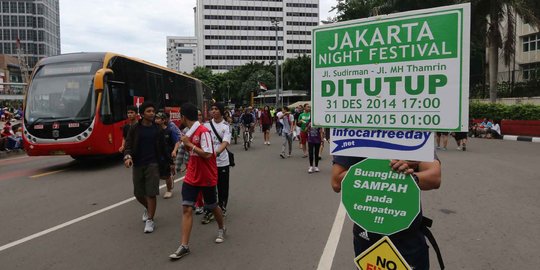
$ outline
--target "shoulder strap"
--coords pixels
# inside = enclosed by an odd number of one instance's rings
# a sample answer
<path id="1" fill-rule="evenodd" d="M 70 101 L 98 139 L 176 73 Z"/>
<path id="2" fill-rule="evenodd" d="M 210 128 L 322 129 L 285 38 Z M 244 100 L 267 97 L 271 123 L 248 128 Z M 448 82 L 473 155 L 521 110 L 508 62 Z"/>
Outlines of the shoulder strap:
<path id="1" fill-rule="evenodd" d="M 222 139 L 219 135 L 212 122 L 212 120 L 209 121 L 209 122 L 214 133 L 218 139 L 220 143 L 222 143 Z"/>
<path id="2" fill-rule="evenodd" d="M 444 270 L 445 268 L 441 252 L 437 243 L 433 235 L 429 229 L 431 226 L 433 222 L 432 220 L 426 217 L 422 216 L 422 223 L 421 228 L 423 233 L 427 239 L 428 239 L 432 246 L 437 256 L 438 261 L 441 268 L 441 270 Z"/>

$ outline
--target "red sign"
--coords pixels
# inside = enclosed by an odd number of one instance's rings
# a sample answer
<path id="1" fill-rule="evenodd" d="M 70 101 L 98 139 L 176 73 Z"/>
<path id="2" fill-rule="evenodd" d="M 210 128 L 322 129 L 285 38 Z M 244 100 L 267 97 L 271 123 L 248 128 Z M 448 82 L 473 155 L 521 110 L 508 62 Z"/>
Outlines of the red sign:
<path id="1" fill-rule="evenodd" d="M 52 128 L 55 129 L 59 129 L 60 126 L 58 122 L 54 122 L 56 123 L 53 123 Z"/>
<path id="2" fill-rule="evenodd" d="M 140 96 L 134 96 L 133 99 L 133 105 L 137 107 L 138 109 L 141 106 L 144 101 L 144 97 Z"/>
<path id="3" fill-rule="evenodd" d="M 165 112 L 169 113 L 170 117 L 170 121 L 179 126 L 181 122 L 180 111 L 180 107 L 165 107 Z"/>
<path id="4" fill-rule="evenodd" d="M 39 130 L 45 129 L 43 128 L 45 127 L 41 124 L 39 125 L 34 125 L 34 129 Z"/>

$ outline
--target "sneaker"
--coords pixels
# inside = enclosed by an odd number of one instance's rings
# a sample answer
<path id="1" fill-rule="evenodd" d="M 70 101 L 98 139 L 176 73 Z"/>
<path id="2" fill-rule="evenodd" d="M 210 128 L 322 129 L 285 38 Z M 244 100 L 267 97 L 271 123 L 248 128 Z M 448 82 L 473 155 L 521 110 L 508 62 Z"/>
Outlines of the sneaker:
<path id="1" fill-rule="evenodd" d="M 314 167 L 314 172 L 320 172 L 319 168 L 318 167 Z"/>
<path id="2" fill-rule="evenodd" d="M 462 150 L 465 151 L 466 151 L 466 146 L 464 143 L 462 146 Z"/>
<path id="3" fill-rule="evenodd" d="M 440 146 L 436 146 L 436 149 L 441 149 L 441 147 Z"/>
<path id="4" fill-rule="evenodd" d="M 180 246 L 174 253 L 169 255 L 169 257 L 170 259 L 175 260 L 179 259 L 191 253 L 189 247 L 183 246 L 185 245 L 180 245 Z"/>
<path id="5" fill-rule="evenodd" d="M 314 172 L 314 168 L 313 167 L 309 167 L 308 172 L 309 173 L 313 173 Z"/>
<path id="6" fill-rule="evenodd" d="M 267 143 L 267 145 L 270 145 L 271 144 L 269 140 Z"/>
<path id="7" fill-rule="evenodd" d="M 168 191 L 164 193 L 163 198 L 166 199 L 173 197 L 172 196 L 172 192 Z"/>
<path id="8" fill-rule="evenodd" d="M 282 153 L 281 152 L 280 157 L 283 159 L 285 159 L 285 155 Z"/>
<path id="9" fill-rule="evenodd" d="M 459 151 L 462 151 L 461 145 L 460 147 L 455 148 Z"/>
<path id="10" fill-rule="evenodd" d="M 153 220 L 149 219 L 147 220 L 146 220 L 145 224 L 144 233 L 152 233 L 154 230 L 155 226 L 155 222 Z"/>
<path id="11" fill-rule="evenodd" d="M 448 149 L 445 147 L 443 147 L 442 150 L 445 151 Z"/>
<path id="12" fill-rule="evenodd" d="M 196 215 L 200 215 L 204 213 L 204 208 L 202 207 L 196 207 L 195 209 L 195 213 Z"/>
<path id="13" fill-rule="evenodd" d="M 224 241 L 224 237 L 226 232 L 226 228 L 222 228 L 224 229 L 218 229 L 217 236 L 215 240 L 215 243 L 223 243 Z"/>
<path id="14" fill-rule="evenodd" d="M 206 212 L 202 220 L 201 221 L 202 224 L 209 224 L 213 219 L 214 221 L 214 216 L 212 212 Z"/>
<path id="15" fill-rule="evenodd" d="M 148 220 L 148 214 L 147 209 L 145 209 L 142 216 L 142 221 L 145 222 Z"/>

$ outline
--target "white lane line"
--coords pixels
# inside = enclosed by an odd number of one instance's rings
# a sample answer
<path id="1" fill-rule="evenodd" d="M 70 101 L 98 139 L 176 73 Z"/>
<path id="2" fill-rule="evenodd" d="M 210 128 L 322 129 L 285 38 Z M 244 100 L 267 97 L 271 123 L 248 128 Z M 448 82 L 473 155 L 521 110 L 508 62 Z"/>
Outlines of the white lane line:
<path id="1" fill-rule="evenodd" d="M 109 206 L 93 212 L 72 220 L 66 222 L 48 229 L 42 231 L 23 238 L 7 244 L 0 247 L 0 252 L 5 250 L 16 246 L 34 239 L 48 234 L 52 232 L 56 231 L 68 226 L 79 222 L 87 219 L 94 216 L 105 212 L 125 204 L 135 200 L 135 196 L 125 200 Z M 184 177 L 180 177 L 182 178 L 175 179 L 174 182 L 178 182 L 184 179 Z M 160 190 L 161 189 L 167 186 L 165 184 L 160 186 Z"/>
<path id="2" fill-rule="evenodd" d="M 345 209 L 342 203 L 340 202 L 336 216 L 329 236 L 326 245 L 322 254 L 318 265 L 317 270 L 330 270 L 332 266 L 334 257 L 336 252 L 345 219 L 346 213 Z"/>

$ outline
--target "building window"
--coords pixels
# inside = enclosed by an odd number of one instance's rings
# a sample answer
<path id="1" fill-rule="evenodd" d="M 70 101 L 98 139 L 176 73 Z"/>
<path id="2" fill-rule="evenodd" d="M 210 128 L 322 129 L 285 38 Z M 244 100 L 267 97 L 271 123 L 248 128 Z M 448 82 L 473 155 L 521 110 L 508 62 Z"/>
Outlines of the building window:
<path id="1" fill-rule="evenodd" d="M 540 33 L 539 33 L 523 37 L 523 51 L 526 52 L 531 51 L 540 50 Z"/>
<path id="2" fill-rule="evenodd" d="M 311 40 L 287 40 L 287 44 L 311 44 Z"/>
<path id="3" fill-rule="evenodd" d="M 279 7 L 275 7 L 259 6 L 235 6 L 215 5 L 205 5 L 204 7 L 205 9 L 214 10 L 233 10 L 254 11 L 266 11 L 281 12 L 283 8 Z"/>
<path id="4" fill-rule="evenodd" d="M 279 20 L 282 18 L 276 17 L 271 17 L 251 16 L 235 16 L 215 15 L 205 15 L 205 19 L 210 20 L 223 20 L 244 21 L 266 21 Z"/>
<path id="5" fill-rule="evenodd" d="M 538 78 L 538 75 L 540 75 L 540 63 L 535 63 L 525 64 L 521 65 L 521 66 L 523 73 L 523 78 L 526 80 L 535 79 L 533 78 Z"/>
<path id="6" fill-rule="evenodd" d="M 317 8 L 318 6 L 317 4 L 301 3 L 287 3 L 286 6 L 289 7 L 295 7 L 312 8 Z"/>

